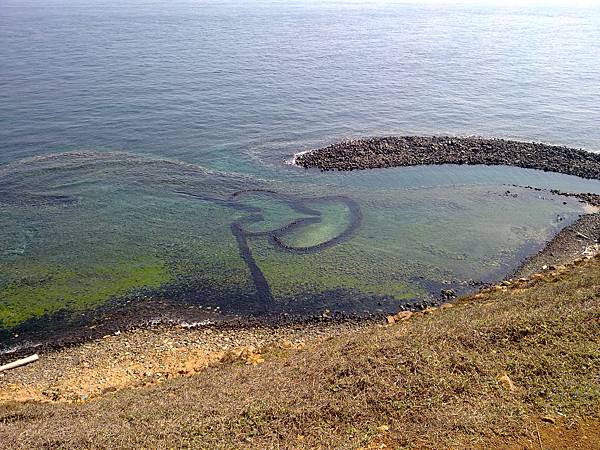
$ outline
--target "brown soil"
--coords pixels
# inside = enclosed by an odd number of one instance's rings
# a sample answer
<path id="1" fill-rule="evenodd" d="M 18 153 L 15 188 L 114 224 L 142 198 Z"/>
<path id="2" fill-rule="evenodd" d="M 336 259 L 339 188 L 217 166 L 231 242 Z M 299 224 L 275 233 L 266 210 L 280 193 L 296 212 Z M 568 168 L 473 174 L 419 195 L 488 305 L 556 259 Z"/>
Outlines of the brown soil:
<path id="1" fill-rule="evenodd" d="M 176 377 L 193 375 L 219 362 L 239 360 L 251 364 L 261 361 L 260 353 L 274 348 L 301 349 L 308 342 L 313 342 L 361 327 L 359 323 L 331 323 L 321 324 L 307 324 L 274 328 L 258 327 L 252 329 L 218 330 L 207 328 L 187 328 L 164 326 L 134 329 L 105 336 L 100 339 L 54 351 L 43 352 L 38 362 L 15 370 L 0 373 L 0 401 L 82 402 L 120 389 L 154 385 Z"/>
<path id="2" fill-rule="evenodd" d="M 485 448 L 502 450 L 600 450 L 600 419 L 591 418 L 585 419 L 566 420 L 559 417 L 544 416 L 534 420 L 531 424 L 532 431 L 528 437 L 519 440 L 505 439 L 492 439 L 478 448 Z M 378 436 L 366 446 L 361 448 L 365 450 L 378 449 L 391 449 L 396 448 L 393 441 L 385 439 L 385 436 Z"/>
<path id="3" fill-rule="evenodd" d="M 600 449 L 600 420 L 596 419 L 587 419 L 572 421 L 563 420 L 557 424 L 548 423 L 547 420 L 541 420 L 538 426 L 539 434 L 537 441 L 538 446 L 536 446 L 536 439 L 527 443 L 529 448 L 534 449 L 547 449 L 558 450 L 562 449 L 569 450 L 589 450 Z"/>

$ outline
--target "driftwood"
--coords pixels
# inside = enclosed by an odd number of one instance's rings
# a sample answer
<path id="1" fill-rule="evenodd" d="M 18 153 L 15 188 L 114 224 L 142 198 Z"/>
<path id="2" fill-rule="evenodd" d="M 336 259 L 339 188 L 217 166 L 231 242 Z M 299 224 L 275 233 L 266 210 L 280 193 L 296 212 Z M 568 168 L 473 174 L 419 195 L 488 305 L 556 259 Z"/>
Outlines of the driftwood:
<path id="1" fill-rule="evenodd" d="M 591 240 L 591 238 L 582 233 L 576 231 L 576 233 L 578 236 L 588 240 Z"/>
<path id="2" fill-rule="evenodd" d="M 8 370 L 22 366 L 33 362 L 38 360 L 39 359 L 39 355 L 38 354 L 34 354 L 34 355 L 21 359 L 12 362 L 4 365 L 0 366 L 0 372 L 7 370 Z"/>

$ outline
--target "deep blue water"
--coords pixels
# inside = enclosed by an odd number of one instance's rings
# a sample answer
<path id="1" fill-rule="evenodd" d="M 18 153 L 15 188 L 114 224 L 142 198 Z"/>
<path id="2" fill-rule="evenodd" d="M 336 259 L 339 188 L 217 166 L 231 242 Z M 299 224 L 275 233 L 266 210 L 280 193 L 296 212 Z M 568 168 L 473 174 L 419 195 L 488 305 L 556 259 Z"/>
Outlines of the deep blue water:
<path id="1" fill-rule="evenodd" d="M 114 1 L 2 0 L 0 4 L 0 351 L 55 336 L 81 324 L 108 323 L 97 309 L 114 301 L 126 320 L 216 320 L 238 314 L 291 313 L 305 316 L 330 311 L 357 314 L 394 312 L 400 307 L 419 307 L 448 287 L 463 293 L 479 283 L 498 281 L 585 210 L 575 200 L 506 185 L 524 185 L 600 193 L 600 181 L 506 167 L 411 167 L 349 173 L 317 173 L 286 164 L 293 154 L 349 137 L 398 134 L 473 135 L 535 140 L 600 151 L 600 9 L 455 7 L 351 2 Z"/>

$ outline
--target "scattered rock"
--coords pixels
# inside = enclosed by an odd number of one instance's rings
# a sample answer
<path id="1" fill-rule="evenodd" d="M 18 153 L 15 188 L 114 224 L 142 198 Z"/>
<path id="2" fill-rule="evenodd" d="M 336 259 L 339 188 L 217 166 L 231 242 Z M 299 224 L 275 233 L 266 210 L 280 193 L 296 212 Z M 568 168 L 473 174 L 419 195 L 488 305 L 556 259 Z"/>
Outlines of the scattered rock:
<path id="1" fill-rule="evenodd" d="M 395 316 L 396 321 L 405 321 L 411 318 L 414 314 L 412 311 L 402 311 L 398 313 Z"/>
<path id="2" fill-rule="evenodd" d="M 441 292 L 442 298 L 445 300 L 449 300 L 457 297 L 456 292 L 452 289 L 442 289 Z"/>
<path id="3" fill-rule="evenodd" d="M 498 376 L 498 380 L 502 383 L 509 392 L 513 392 L 515 389 L 515 387 L 512 381 L 507 374 L 503 374 Z"/>
<path id="4" fill-rule="evenodd" d="M 259 354 L 251 353 L 246 358 L 246 364 L 249 365 L 257 365 L 262 363 L 265 361 L 263 357 Z"/>

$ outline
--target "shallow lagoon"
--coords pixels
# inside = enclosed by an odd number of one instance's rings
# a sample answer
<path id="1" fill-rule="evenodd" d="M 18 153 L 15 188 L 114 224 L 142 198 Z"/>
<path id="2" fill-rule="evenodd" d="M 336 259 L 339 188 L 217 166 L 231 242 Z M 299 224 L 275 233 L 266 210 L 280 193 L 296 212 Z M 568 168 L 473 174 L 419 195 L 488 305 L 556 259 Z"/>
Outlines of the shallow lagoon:
<path id="1" fill-rule="evenodd" d="M 322 173 L 290 167 L 265 170 L 263 177 L 223 173 L 180 162 L 125 154 L 82 152 L 38 157 L 5 165 L 0 168 L 0 321 L 5 337 L 20 331 L 25 340 L 34 323 L 60 333 L 73 325 L 73 318 L 85 313 L 86 321 L 93 321 L 95 309 L 119 302 L 134 311 L 139 307 L 139 322 L 153 320 L 154 303 L 166 299 L 172 306 L 167 316 L 157 310 L 155 319 L 207 318 L 215 320 L 237 317 L 285 314 L 301 317 L 338 313 L 358 315 L 380 314 L 404 307 L 421 307 L 447 287 L 463 293 L 482 283 L 497 281 L 515 269 L 524 258 L 540 249 L 548 239 L 583 213 L 583 205 L 572 199 L 509 185 L 520 184 L 575 191 L 600 192 L 600 183 L 562 175 L 505 167 L 423 167 L 390 169 L 352 173 Z M 231 224 L 239 224 L 244 234 L 246 256 Z M 352 204 L 360 213 L 353 217 Z M 283 230 L 273 239 L 274 230 Z"/>

